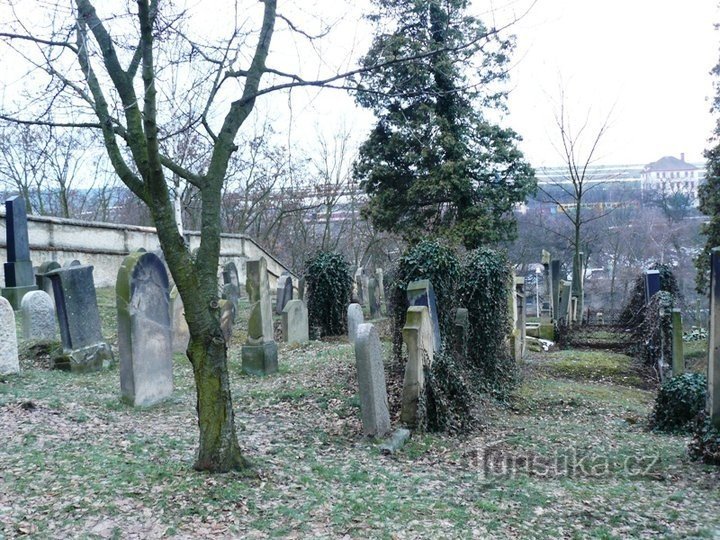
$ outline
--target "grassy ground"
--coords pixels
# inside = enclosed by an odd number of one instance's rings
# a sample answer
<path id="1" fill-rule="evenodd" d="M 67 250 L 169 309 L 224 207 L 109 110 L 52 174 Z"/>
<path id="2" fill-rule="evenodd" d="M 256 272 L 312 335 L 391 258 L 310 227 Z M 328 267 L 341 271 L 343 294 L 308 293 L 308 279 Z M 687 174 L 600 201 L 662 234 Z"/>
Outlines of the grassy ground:
<path id="1" fill-rule="evenodd" d="M 0 536 L 113 538 L 284 537 L 418 538 L 453 537 L 541 538 L 716 537 L 720 534 L 720 470 L 688 461 L 683 437 L 649 433 L 644 426 L 654 394 L 639 388 L 626 356 L 591 351 L 536 354 L 526 361 L 522 383 L 509 405 L 487 407 L 484 430 L 464 438 L 418 433 L 395 457 L 380 456 L 376 442 L 362 437 L 351 346 L 341 341 L 290 348 L 280 345 L 280 373 L 260 380 L 240 375 L 241 327 L 232 345 L 230 366 L 241 444 L 260 475 L 252 481 L 235 474 L 212 476 L 191 471 L 197 436 L 192 378 L 187 360 L 180 354 L 175 359 L 175 396 L 168 402 L 148 410 L 131 409 L 120 402 L 118 367 L 102 373 L 79 375 L 42 370 L 23 360 L 24 371 L 0 382 Z M 101 294 L 105 324 L 112 323 L 112 295 Z"/>

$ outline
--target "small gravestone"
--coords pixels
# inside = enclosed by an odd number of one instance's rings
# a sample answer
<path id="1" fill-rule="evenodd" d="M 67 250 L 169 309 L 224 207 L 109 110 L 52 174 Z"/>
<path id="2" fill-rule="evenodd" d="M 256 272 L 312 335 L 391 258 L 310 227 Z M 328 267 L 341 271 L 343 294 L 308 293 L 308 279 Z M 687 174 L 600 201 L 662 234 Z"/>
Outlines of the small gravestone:
<path id="1" fill-rule="evenodd" d="M 303 301 L 298 299 L 294 300 L 290 300 L 285 306 L 282 313 L 282 321 L 283 339 L 286 343 L 293 344 L 302 344 L 309 341 L 308 310 Z"/>
<path id="2" fill-rule="evenodd" d="M 20 196 L 12 196 L 5 201 L 6 213 L 5 217 L 6 229 L 6 239 L 7 261 L 4 265 L 5 287 L 1 292 L 2 296 L 8 299 L 14 310 L 19 310 L 22 298 L 26 293 L 36 289 L 33 267 L 30 258 L 27 219 L 25 202 Z"/>
<path id="3" fill-rule="evenodd" d="M 358 305 L 359 304 L 364 306 L 367 301 L 364 292 L 363 282 L 364 274 L 364 269 L 362 266 L 357 268 L 354 278 L 354 283 L 353 285 Z"/>
<path id="4" fill-rule="evenodd" d="M 45 291 L 36 290 L 26 293 L 21 302 L 21 306 L 23 329 L 23 339 L 29 341 L 51 341 L 55 340 L 56 334 L 56 325 L 55 310 L 52 299 Z"/>
<path id="5" fill-rule="evenodd" d="M 348 337 L 351 344 L 354 344 L 357 336 L 357 330 L 360 325 L 364 323 L 364 317 L 361 305 L 356 303 L 352 303 L 348 306 L 347 313 Z"/>
<path id="6" fill-rule="evenodd" d="M 150 406 L 169 397 L 173 390 L 172 347 L 169 296 L 169 283 L 164 264 L 159 257 L 151 253 L 137 251 L 130 254 L 124 260 L 117 275 L 116 292 L 121 395 L 123 399 L 134 406 Z"/>
<path id="7" fill-rule="evenodd" d="M 467 356 L 467 347 L 469 331 L 469 311 L 465 308 L 457 308 L 456 311 L 454 321 L 454 343 L 453 347 L 457 354 L 464 358 Z"/>
<path id="8" fill-rule="evenodd" d="M 63 347 L 63 355 L 52 360 L 54 367 L 79 372 L 97 371 L 112 362 L 112 353 L 110 347 L 103 338 L 95 288 L 93 278 L 93 266 L 81 266 L 62 267 L 45 274 L 51 279 L 56 303 L 57 315 Z"/>
<path id="9" fill-rule="evenodd" d="M 370 311 L 370 315 L 371 319 L 379 318 L 380 314 L 380 302 L 377 284 L 375 277 L 368 280 L 368 302 Z"/>
<path id="10" fill-rule="evenodd" d="M 410 427 L 414 427 L 419 423 L 418 412 L 418 407 L 424 388 L 424 376 L 425 370 L 431 367 L 435 350 L 434 337 L 431 320 L 427 306 L 411 306 L 407 312 L 405 325 L 402 330 L 403 338 L 408 354 L 403 383 L 401 411 L 401 421 Z"/>
<path id="11" fill-rule="evenodd" d="M 68 268 L 70 267 L 81 266 L 82 264 L 79 260 L 75 259 L 73 260 L 67 261 L 63 266 L 63 267 Z M 141 253 L 146 251 L 142 248 L 139 248 L 144 251 L 137 250 Z"/>
<path id="12" fill-rule="evenodd" d="M 242 347 L 242 368 L 244 372 L 256 375 L 265 375 L 276 372 L 278 368 L 277 355 L 277 346 L 274 340 L 271 305 L 266 262 L 264 258 L 253 260 L 247 260 L 247 266 L 246 287 L 251 308 L 248 324 L 247 342 Z"/>
<path id="13" fill-rule="evenodd" d="M 672 308 L 672 373 L 674 377 L 683 373 L 685 369 L 683 338 L 683 332 L 682 315 L 681 310 L 677 308 Z"/>
<path id="14" fill-rule="evenodd" d="M 40 265 L 35 273 L 35 279 L 37 288 L 49 294 L 53 302 L 55 306 L 54 294 L 51 281 L 46 275 L 48 272 L 62 267 L 57 261 L 46 261 Z"/>
<path id="15" fill-rule="evenodd" d="M 293 297 L 293 292 L 292 277 L 287 273 L 285 273 L 279 277 L 277 281 L 276 296 L 276 306 L 275 308 L 276 314 L 282 314 L 284 307 Z"/>
<path id="16" fill-rule="evenodd" d="M 190 337 L 188 325 L 185 316 L 184 305 L 176 286 L 172 288 L 170 295 L 170 307 L 172 330 L 172 347 L 173 353 L 182 353 L 186 355 Z"/>
<path id="17" fill-rule="evenodd" d="M 435 353 L 439 352 L 441 340 L 439 321 L 434 290 L 432 284 L 429 280 L 420 280 L 409 283 L 407 287 L 407 297 L 409 306 L 427 306 L 434 335 L 434 341 Z"/>
<path id="18" fill-rule="evenodd" d="M 0 297 L 0 375 L 18 373 L 20 369 L 19 364 L 15 316 L 13 308 L 9 301 L 5 297 Z"/>
<path id="19" fill-rule="evenodd" d="M 238 271 L 235 263 L 231 261 L 225 264 L 222 271 L 223 283 L 221 297 L 226 300 L 232 302 L 233 306 L 237 309 L 240 296 L 240 289 Z"/>
<path id="20" fill-rule="evenodd" d="M 355 354 L 363 432 L 367 436 L 385 436 L 390 430 L 390 420 L 381 344 L 376 330 L 372 324 L 364 323 L 359 326 L 355 343 Z"/>
<path id="21" fill-rule="evenodd" d="M 707 373 L 707 412 L 713 425 L 720 430 L 720 247 L 712 248 L 711 256 L 710 301 L 709 338 L 709 353 Z"/>
<path id="22" fill-rule="evenodd" d="M 645 275 L 646 303 L 649 303 L 651 299 L 656 293 L 660 291 L 661 282 L 660 279 L 660 272 L 657 270 L 646 270 Z"/>

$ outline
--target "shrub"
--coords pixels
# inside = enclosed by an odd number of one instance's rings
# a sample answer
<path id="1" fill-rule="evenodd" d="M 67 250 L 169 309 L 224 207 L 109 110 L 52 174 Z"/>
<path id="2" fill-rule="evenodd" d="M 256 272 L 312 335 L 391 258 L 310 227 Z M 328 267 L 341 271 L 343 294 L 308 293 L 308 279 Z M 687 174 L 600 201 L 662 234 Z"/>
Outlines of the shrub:
<path id="1" fill-rule="evenodd" d="M 687 432 L 692 430 L 693 421 L 704 408 L 706 400 L 706 391 L 707 379 L 703 374 L 685 373 L 668 379 L 659 389 L 651 419 L 651 425 L 655 430 L 670 432 Z"/>
<path id="2" fill-rule="evenodd" d="M 390 300 L 393 323 L 393 350 L 396 360 L 400 359 L 402 347 L 402 329 L 404 325 L 408 306 L 406 289 L 408 284 L 416 280 L 427 279 L 431 282 L 435 291 L 439 323 L 442 339 L 444 340 L 452 333 L 454 318 L 457 281 L 460 274 L 460 263 L 453 249 L 436 241 L 424 240 L 407 250 L 391 273 L 392 279 Z"/>
<path id="3" fill-rule="evenodd" d="M 672 320 L 673 296 L 665 291 L 659 291 L 651 300 L 644 311 L 644 317 L 640 324 L 633 329 L 633 355 L 640 359 L 643 364 L 656 370 L 660 379 L 660 360 L 664 359 L 666 363 L 670 360 L 672 353 Z"/>
<path id="4" fill-rule="evenodd" d="M 514 383 L 516 376 L 516 365 L 509 352 L 506 340 L 512 329 L 512 317 L 508 303 L 513 286 L 512 269 L 505 253 L 486 248 L 470 251 L 464 259 L 459 293 L 463 306 L 468 309 L 469 328 L 468 335 L 468 362 L 483 388 L 499 396 L 505 396 Z"/>
<path id="5" fill-rule="evenodd" d="M 347 330 L 347 315 L 346 310 L 350 300 L 352 289 L 352 278 L 349 265 L 342 255 L 334 252 L 320 251 L 306 263 L 305 272 L 309 326 L 315 337 L 332 336 L 337 336 L 345 334 Z"/>
<path id="6" fill-rule="evenodd" d="M 690 457 L 693 459 L 702 461 L 707 464 L 720 465 L 720 429 L 713 426 L 708 415 L 702 411 L 696 418 L 694 423 L 693 438 L 690 443 L 688 449 Z"/>

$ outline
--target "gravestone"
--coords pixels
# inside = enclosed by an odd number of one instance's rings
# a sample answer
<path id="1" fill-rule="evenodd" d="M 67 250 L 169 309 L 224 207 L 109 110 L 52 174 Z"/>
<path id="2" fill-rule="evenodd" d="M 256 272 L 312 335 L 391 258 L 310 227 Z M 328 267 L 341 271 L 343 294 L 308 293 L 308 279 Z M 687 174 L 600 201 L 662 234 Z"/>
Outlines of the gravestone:
<path id="1" fill-rule="evenodd" d="M 236 310 L 240 296 L 240 287 L 237 267 L 232 261 L 225 264 L 222 271 L 223 285 L 221 294 L 221 298 L 231 301 Z"/>
<path id="2" fill-rule="evenodd" d="M 569 319 L 570 307 L 571 285 L 568 281 L 561 281 L 560 285 L 559 304 L 559 311 L 557 319 L 559 321 L 563 321 L 568 325 L 571 321 Z"/>
<path id="3" fill-rule="evenodd" d="M 401 421 L 410 427 L 415 427 L 418 423 L 418 405 L 424 389 L 424 376 L 425 370 L 431 367 L 435 350 L 434 335 L 432 321 L 427 306 L 411 306 L 407 312 L 405 325 L 402 331 L 403 340 L 406 345 L 408 354 L 403 383 L 401 411 Z"/>
<path id="4" fill-rule="evenodd" d="M 305 295 L 306 281 L 304 276 L 298 279 L 298 299 L 304 301 L 305 299 Z"/>
<path id="5" fill-rule="evenodd" d="M 646 300 L 646 304 L 650 302 L 651 298 L 658 292 L 660 291 L 660 272 L 657 270 L 647 270 L 645 273 L 645 284 Z"/>
<path id="6" fill-rule="evenodd" d="M 55 305 L 54 294 L 51 281 L 45 274 L 50 271 L 61 268 L 61 265 L 56 261 L 46 261 L 40 265 L 35 273 L 35 280 L 37 288 L 49 294 L 53 302 L 53 306 Z"/>
<path id="7" fill-rule="evenodd" d="M 286 343 L 293 344 L 302 344 L 309 341 L 308 309 L 302 300 L 296 299 L 288 302 L 285 306 L 282 313 L 282 331 L 283 339 Z"/>
<path id="8" fill-rule="evenodd" d="M 251 308 L 248 324 L 247 342 L 242 348 L 242 368 L 244 372 L 256 375 L 264 375 L 276 372 L 278 368 L 277 355 L 277 346 L 274 340 L 272 314 L 266 262 L 264 258 L 247 261 L 246 287 Z"/>
<path id="9" fill-rule="evenodd" d="M 712 248 L 711 255 L 710 304 L 709 333 L 709 353 L 707 373 L 707 382 L 708 386 L 707 397 L 707 411 L 712 423 L 716 428 L 720 429 L 720 247 Z"/>
<path id="10" fill-rule="evenodd" d="M 136 251 L 125 258 L 118 272 L 116 286 L 118 333 L 118 347 L 120 359 L 120 382 L 122 399 L 134 406 L 150 406 L 169 397 L 173 390 L 172 347 L 169 290 L 169 282 L 163 261 L 155 254 Z"/>
<path id="11" fill-rule="evenodd" d="M 454 321 L 454 342 L 453 347 L 457 354 L 464 358 L 467 356 L 467 348 L 469 329 L 469 313 L 467 308 L 457 308 L 456 311 Z"/>
<path id="12" fill-rule="evenodd" d="M 559 303 L 561 271 L 560 268 L 560 260 L 555 259 L 550 262 L 550 280 L 551 295 L 552 315 L 553 319 L 558 320 Z"/>
<path id="13" fill-rule="evenodd" d="M 381 346 L 377 331 L 373 325 L 369 323 L 359 325 L 355 346 L 355 355 L 363 432 L 367 436 L 385 436 L 390 430 L 390 419 L 388 406 L 387 393 Z"/>
<path id="14" fill-rule="evenodd" d="M 683 334 L 682 315 L 681 310 L 677 308 L 672 308 L 672 373 L 674 377 L 683 373 L 685 369 L 683 338 Z"/>
<path id="15" fill-rule="evenodd" d="M 12 196 L 5 201 L 6 214 L 5 216 L 7 261 L 4 265 L 5 286 L 0 294 L 7 299 L 15 311 L 20 309 L 22 297 L 27 293 L 36 289 L 33 267 L 30 258 L 26 208 L 24 200 L 18 196 Z"/>
<path id="16" fill-rule="evenodd" d="M 0 297 L 0 375 L 16 373 L 20 371 L 18 352 L 15 316 L 13 308 L 9 301 L 5 297 Z"/>
<path id="17" fill-rule="evenodd" d="M 277 281 L 276 296 L 276 307 L 275 309 L 277 314 L 282 314 L 284 307 L 293 297 L 293 292 L 292 277 L 287 273 L 285 273 L 279 277 Z"/>
<path id="18" fill-rule="evenodd" d="M 407 298 L 410 306 L 427 306 L 434 336 L 434 352 L 439 352 L 441 343 L 441 339 L 438 315 L 434 290 L 432 284 L 429 280 L 420 280 L 409 283 L 407 287 Z"/>
<path id="19" fill-rule="evenodd" d="M 233 326 L 235 318 L 235 306 L 230 300 L 224 299 L 219 299 L 218 305 L 220 312 L 220 325 L 224 340 L 227 345 L 229 345 L 231 341 L 233 330 Z"/>
<path id="20" fill-rule="evenodd" d="M 357 300 L 360 305 L 365 305 L 367 301 L 365 294 L 363 282 L 364 280 L 364 268 L 361 266 L 356 269 L 354 280 L 354 287 L 356 295 Z"/>
<path id="21" fill-rule="evenodd" d="M 377 268 L 375 272 L 375 277 L 377 284 L 377 289 L 378 293 L 379 301 L 381 311 L 382 311 L 382 307 L 385 303 L 384 275 L 383 268 Z"/>
<path id="22" fill-rule="evenodd" d="M 516 300 L 515 304 L 516 308 L 516 341 L 515 345 L 516 359 L 521 359 L 524 355 L 525 351 L 526 333 L 526 320 L 525 303 L 524 278 L 520 277 L 515 278 L 515 290 Z"/>
<path id="23" fill-rule="evenodd" d="M 368 301 L 371 319 L 379 318 L 380 314 L 380 302 L 378 288 L 377 283 L 375 278 L 370 278 L 368 281 Z"/>
<path id="24" fill-rule="evenodd" d="M 348 339 L 351 344 L 354 344 L 357 336 L 357 330 L 360 325 L 364 323 L 364 317 L 361 305 L 356 303 L 352 303 L 348 306 L 347 311 Z"/>
<path id="25" fill-rule="evenodd" d="M 112 353 L 109 345 L 105 342 L 101 332 L 101 325 L 93 277 L 93 265 L 62 267 L 45 274 L 52 281 L 56 305 L 57 315 L 63 347 L 63 355 L 54 359 L 54 367 L 79 372 L 98 371 L 112 361 Z"/>
<path id="26" fill-rule="evenodd" d="M 68 261 L 62 266 L 66 268 L 77 266 L 81 266 L 82 264 L 79 260 L 75 259 L 74 260 Z M 137 250 L 139 251 L 137 252 L 142 252 L 146 251 L 142 248 L 139 248 L 144 251 Z"/>
<path id="27" fill-rule="evenodd" d="M 186 354 L 188 348 L 190 336 L 187 322 L 185 318 L 184 305 L 176 286 L 174 286 L 170 294 L 170 307 L 172 330 L 172 347 L 173 353 L 181 353 Z"/>
<path id="28" fill-rule="evenodd" d="M 23 339 L 29 341 L 51 341 L 55 340 L 56 334 L 56 325 L 55 310 L 52 299 L 45 291 L 36 290 L 26 293 L 21 301 L 21 305 L 23 329 Z"/>

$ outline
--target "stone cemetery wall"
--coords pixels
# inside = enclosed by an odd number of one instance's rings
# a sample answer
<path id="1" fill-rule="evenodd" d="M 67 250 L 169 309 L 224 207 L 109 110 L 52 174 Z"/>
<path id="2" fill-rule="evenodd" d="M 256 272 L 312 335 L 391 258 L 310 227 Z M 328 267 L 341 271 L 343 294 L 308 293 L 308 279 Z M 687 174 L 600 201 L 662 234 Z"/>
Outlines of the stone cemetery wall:
<path id="1" fill-rule="evenodd" d="M 136 226 L 65 219 L 41 216 L 28 216 L 28 231 L 32 263 L 35 267 L 49 260 L 57 261 L 62 265 L 75 259 L 85 264 L 94 266 L 94 280 L 97 287 L 114 286 L 118 270 L 124 259 L 131 251 L 143 248 L 148 251 L 159 250 L 159 242 L 154 228 Z M 269 285 L 274 291 L 277 279 L 287 268 L 248 236 L 236 234 L 223 234 L 221 240 L 220 266 L 233 260 L 237 265 L 241 283 L 245 283 L 245 260 L 264 257 L 267 262 Z M 0 260 L 7 261 L 5 210 L 0 208 Z M 186 231 L 185 236 L 192 250 L 200 246 L 200 232 Z M 0 287 L 4 286 L 4 272 L 0 264 Z"/>

